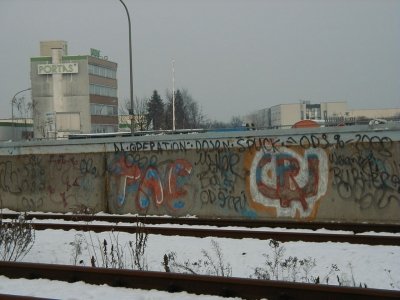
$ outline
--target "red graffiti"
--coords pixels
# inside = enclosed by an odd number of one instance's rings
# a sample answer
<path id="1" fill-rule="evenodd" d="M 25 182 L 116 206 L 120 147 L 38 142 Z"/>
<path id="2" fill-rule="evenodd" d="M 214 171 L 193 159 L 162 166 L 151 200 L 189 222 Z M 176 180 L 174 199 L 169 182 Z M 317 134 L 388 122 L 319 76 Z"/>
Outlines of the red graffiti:
<path id="1" fill-rule="evenodd" d="M 151 165 L 141 169 L 137 163 L 131 164 L 127 164 L 124 156 L 121 156 L 117 162 L 111 170 L 118 176 L 119 190 L 117 201 L 119 208 L 126 203 L 126 194 L 131 193 L 138 209 L 142 210 L 148 208 L 151 202 L 155 203 L 157 207 L 165 204 L 170 209 L 175 210 L 183 207 L 184 205 L 182 198 L 186 196 L 187 192 L 184 187 L 191 172 L 192 166 L 187 160 L 179 159 L 166 163 L 162 173 L 156 166 Z"/>
<path id="2" fill-rule="evenodd" d="M 311 154 L 307 155 L 308 171 L 308 176 L 306 184 L 301 187 L 296 179 L 300 171 L 300 164 L 297 158 L 288 153 L 282 153 L 276 154 L 276 164 L 274 169 L 276 174 L 276 187 L 269 186 L 263 182 L 263 170 L 266 165 L 272 163 L 272 155 L 269 153 L 265 153 L 259 161 L 256 170 L 256 183 L 259 191 L 262 195 L 271 199 L 279 199 L 281 207 L 290 207 L 292 201 L 298 201 L 304 210 L 308 209 L 308 204 L 305 198 L 317 195 L 318 191 L 319 177 L 319 160 L 317 155 Z"/>
<path id="3" fill-rule="evenodd" d="M 164 192 L 160 177 L 158 171 L 155 167 L 148 167 L 146 171 L 143 179 L 140 184 L 139 188 L 139 192 L 136 197 L 137 204 L 142 205 L 137 201 L 141 200 L 142 203 L 144 199 L 153 199 L 158 207 L 163 203 L 164 199 Z"/>
<path id="4" fill-rule="evenodd" d="M 145 175 L 142 180 L 139 187 L 139 191 L 136 196 L 135 201 L 139 209 L 144 209 L 148 207 L 151 202 L 155 202 L 157 206 L 164 204 L 173 211 L 181 208 L 185 205 L 181 199 L 188 193 L 184 188 L 186 182 L 186 178 L 189 176 L 192 169 L 192 165 L 188 161 L 180 159 L 175 160 L 175 161 L 168 163 L 163 177 L 161 177 L 157 168 L 153 167 L 148 167 L 145 172 Z"/>
<path id="5" fill-rule="evenodd" d="M 187 191 L 183 188 L 186 183 L 186 179 L 190 174 L 192 169 L 192 165 L 187 161 L 182 159 L 178 159 L 169 164 L 167 168 L 165 185 L 166 197 L 167 202 L 172 209 L 177 209 L 176 205 L 173 204 L 173 200 L 181 198 L 187 195 Z"/>
<path id="6" fill-rule="evenodd" d="M 118 167 L 119 165 L 119 169 L 117 172 L 120 176 L 125 177 L 126 183 L 129 185 L 137 181 L 141 176 L 141 171 L 137 164 L 127 164 L 124 156 L 121 156 L 121 157 L 117 163 Z"/>

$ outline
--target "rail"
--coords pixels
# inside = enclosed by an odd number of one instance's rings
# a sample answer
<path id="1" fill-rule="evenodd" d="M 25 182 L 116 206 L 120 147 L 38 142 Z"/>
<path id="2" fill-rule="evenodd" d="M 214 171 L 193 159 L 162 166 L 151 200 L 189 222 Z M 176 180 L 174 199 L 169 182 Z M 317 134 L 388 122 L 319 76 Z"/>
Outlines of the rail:
<path id="1" fill-rule="evenodd" d="M 298 232 L 276 231 L 255 230 L 213 229 L 189 228 L 179 228 L 151 226 L 145 227 L 136 226 L 136 224 L 130 225 L 100 225 L 86 224 L 46 223 L 36 223 L 32 222 L 23 225 L 31 226 L 36 230 L 45 230 L 49 229 L 56 230 L 73 230 L 82 231 L 105 232 L 115 231 L 131 233 L 144 232 L 151 234 L 155 234 L 169 236 L 174 236 L 209 237 L 215 237 L 239 239 L 250 238 L 264 240 L 272 239 L 283 242 L 294 241 L 315 242 L 319 243 L 326 242 L 333 242 L 357 244 L 376 245 L 387 245 L 400 246 L 400 237 L 396 236 L 372 235 L 365 235 L 321 233 L 310 233 Z"/>
<path id="2" fill-rule="evenodd" d="M 174 218 L 168 217 L 146 216 L 107 215 L 79 214 L 52 214 L 30 213 L 23 216 L 28 220 L 43 220 L 47 219 L 52 220 L 79 221 L 84 221 L 88 222 L 95 221 L 101 221 L 113 223 L 132 223 L 140 222 L 144 224 L 168 224 L 191 225 L 204 225 L 220 227 L 237 227 L 258 228 L 262 227 L 296 229 L 305 229 L 316 230 L 320 229 L 348 231 L 356 233 L 369 232 L 381 232 L 400 233 L 400 224 L 388 224 L 341 222 L 325 222 L 303 221 L 279 220 L 257 220 L 235 219 L 190 218 Z M 20 213 L 3 213 L 2 216 L 5 219 L 14 219 L 19 217 Z"/>
<path id="3" fill-rule="evenodd" d="M 400 291 L 347 287 L 343 287 L 315 284 L 265 280 L 248 279 L 229 277 L 224 277 L 145 271 L 85 267 L 64 265 L 31 263 L 9 262 L 0 262 L 0 274 L 12 278 L 23 278 L 34 279 L 41 278 L 71 282 L 83 281 L 92 284 L 105 284 L 115 287 L 119 287 L 161 290 L 171 292 L 177 292 L 184 291 L 195 294 L 204 294 L 254 299 L 267 298 L 271 300 L 333 299 L 351 300 L 366 299 L 400 299 Z"/>

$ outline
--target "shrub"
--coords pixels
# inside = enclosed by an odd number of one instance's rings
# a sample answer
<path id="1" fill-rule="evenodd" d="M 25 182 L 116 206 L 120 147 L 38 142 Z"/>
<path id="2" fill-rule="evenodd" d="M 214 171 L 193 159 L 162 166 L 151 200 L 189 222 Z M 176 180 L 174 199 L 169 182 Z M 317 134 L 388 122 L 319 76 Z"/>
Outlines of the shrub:
<path id="1" fill-rule="evenodd" d="M 135 235 L 135 241 L 128 241 L 125 245 L 121 245 L 119 238 L 119 234 L 112 231 L 109 235 L 109 239 L 104 239 L 101 241 L 98 235 L 94 238 L 90 232 L 88 234 L 88 238 L 83 234 L 76 234 L 74 241 L 70 243 L 72 246 L 71 262 L 75 265 L 85 265 L 85 261 L 83 257 L 85 250 L 86 250 L 90 259 L 90 265 L 93 267 L 116 268 L 121 269 L 125 269 L 129 268 L 137 270 L 147 270 L 148 268 L 145 257 L 145 252 L 147 245 L 148 233 L 146 232 L 143 224 L 137 222 L 136 225 L 137 229 Z M 126 255 L 126 248 L 129 253 L 129 259 Z"/>
<path id="2" fill-rule="evenodd" d="M 3 261 L 17 261 L 23 258 L 31 249 L 34 243 L 35 239 L 35 232 L 30 223 L 26 219 L 24 214 L 21 214 L 18 219 L 13 220 L 10 222 L 3 222 L 2 215 L 0 217 L 0 259 Z"/>
<path id="3" fill-rule="evenodd" d="M 254 273 L 254 277 L 258 279 L 268 279 L 290 281 L 315 282 L 318 280 L 310 275 L 311 271 L 316 265 L 315 260 L 310 257 L 302 259 L 291 256 L 287 258 L 284 257 L 285 252 L 285 248 L 279 244 L 279 242 L 271 239 L 269 242 L 269 246 L 272 250 L 272 255 L 266 254 L 262 254 L 266 258 L 265 263 L 265 267 L 256 267 Z"/>
<path id="4" fill-rule="evenodd" d="M 195 274 L 199 274 L 228 277 L 232 276 L 232 269 L 230 263 L 225 263 L 222 252 L 219 245 L 216 241 L 212 240 L 211 239 L 212 253 L 209 252 L 203 249 L 201 251 L 203 257 L 193 262 L 187 260 L 183 262 L 179 262 L 177 259 L 177 255 L 174 251 L 164 255 L 162 264 L 166 272 L 186 273 Z"/>
<path id="5" fill-rule="evenodd" d="M 312 271 L 316 266 L 316 261 L 310 257 L 300 259 L 296 257 L 289 256 L 287 259 L 285 256 L 285 248 L 279 244 L 279 242 L 272 239 L 269 242 L 269 246 L 272 250 L 272 255 L 266 254 L 262 255 L 266 258 L 265 266 L 255 268 L 253 278 L 268 280 L 279 280 L 296 282 L 315 283 L 317 284 L 322 283 L 328 284 L 332 277 L 336 279 L 339 286 L 367 287 L 366 283 L 357 283 L 354 277 L 351 263 L 349 263 L 350 275 L 343 273 L 337 274 L 340 271 L 336 264 L 332 264 L 328 272 L 325 276 L 316 275 L 312 275 Z"/>

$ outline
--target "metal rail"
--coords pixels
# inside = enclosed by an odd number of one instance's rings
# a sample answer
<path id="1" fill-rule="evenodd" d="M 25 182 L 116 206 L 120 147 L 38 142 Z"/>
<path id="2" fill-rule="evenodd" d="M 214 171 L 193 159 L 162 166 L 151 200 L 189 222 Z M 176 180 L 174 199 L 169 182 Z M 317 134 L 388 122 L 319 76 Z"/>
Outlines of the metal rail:
<path id="1" fill-rule="evenodd" d="M 6 294 L 0 294 L 0 299 L 5 300 L 50 300 L 49 298 L 45 298 L 29 296 L 16 295 Z"/>
<path id="2" fill-rule="evenodd" d="M 139 227 L 135 225 L 129 226 L 107 225 L 77 224 L 43 223 L 30 223 L 35 230 L 44 230 L 48 229 L 59 230 L 73 230 L 82 231 L 105 232 L 114 231 L 132 233 L 141 232 L 145 232 L 149 234 L 156 234 L 168 236 L 174 236 L 209 237 L 217 237 L 238 239 L 251 238 L 263 240 L 272 239 L 283 242 L 294 241 L 317 242 L 338 242 L 356 244 L 379 245 L 389 245 L 400 246 L 400 237 L 394 236 L 370 235 L 337 234 L 288 232 L 265 231 L 257 230 L 238 230 L 216 229 L 183 228 L 161 227 Z"/>
<path id="3" fill-rule="evenodd" d="M 113 223 L 131 223 L 140 222 L 146 224 L 169 224 L 192 225 L 206 225 L 220 227 L 246 227 L 250 228 L 269 227 L 274 228 L 276 227 L 292 229 L 305 229 L 316 230 L 321 229 L 351 231 L 357 233 L 372 231 L 377 232 L 385 232 L 400 233 L 400 224 L 377 224 L 363 223 L 341 222 L 322 222 L 279 220 L 257 220 L 235 219 L 222 219 L 200 218 L 175 218 L 150 216 L 132 216 L 110 215 L 67 214 L 50 214 L 30 213 L 26 215 L 26 219 L 30 220 L 35 219 L 60 219 L 70 221 L 103 221 Z M 2 213 L 3 218 L 16 218 L 21 214 L 17 213 Z"/>
<path id="4" fill-rule="evenodd" d="M 115 287 L 119 287 L 161 290 L 171 292 L 185 291 L 189 293 L 214 295 L 234 297 L 240 297 L 246 299 L 254 299 L 267 298 L 271 300 L 296 299 L 340 299 L 344 300 L 373 299 L 400 299 L 400 291 L 360 288 L 342 287 L 291 282 L 222 277 L 171 273 L 98 268 L 49 264 L 0 262 L 0 274 L 12 278 L 22 278 L 34 279 L 41 278 L 71 282 L 83 281 L 92 284 L 105 284 Z"/>
<path id="5" fill-rule="evenodd" d="M 5 294 L 0 294 L 0 299 L 3 300 L 53 300 L 55 299 L 46 298 L 42 298 L 30 296 L 15 295 Z"/>

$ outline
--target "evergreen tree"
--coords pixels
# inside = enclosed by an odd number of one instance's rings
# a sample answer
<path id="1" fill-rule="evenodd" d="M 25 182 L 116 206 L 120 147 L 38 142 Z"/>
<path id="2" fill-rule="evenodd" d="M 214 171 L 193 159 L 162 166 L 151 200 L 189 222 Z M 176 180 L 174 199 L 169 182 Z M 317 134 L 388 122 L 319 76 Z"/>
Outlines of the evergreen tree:
<path id="1" fill-rule="evenodd" d="M 148 127 L 151 122 L 153 123 L 153 129 L 156 130 L 164 129 L 165 128 L 164 123 L 164 104 L 161 98 L 156 90 L 154 90 L 153 93 L 152 97 L 150 99 L 147 104 L 147 113 L 146 117 Z"/>
<path id="2" fill-rule="evenodd" d="M 185 121 L 186 117 L 185 112 L 183 98 L 181 93 L 180 90 L 177 90 L 175 94 L 175 119 L 176 129 L 185 129 Z"/>

